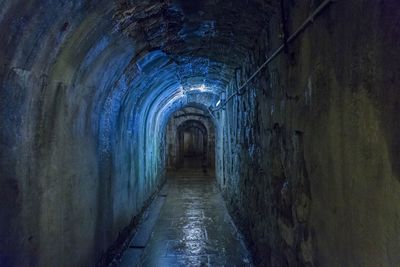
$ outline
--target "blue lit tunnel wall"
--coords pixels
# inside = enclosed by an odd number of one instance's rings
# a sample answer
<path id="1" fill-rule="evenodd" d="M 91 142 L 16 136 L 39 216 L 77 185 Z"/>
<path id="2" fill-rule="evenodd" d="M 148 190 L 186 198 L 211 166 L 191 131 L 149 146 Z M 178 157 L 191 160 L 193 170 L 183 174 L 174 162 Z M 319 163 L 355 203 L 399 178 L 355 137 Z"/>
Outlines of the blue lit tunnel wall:
<path id="1" fill-rule="evenodd" d="M 221 74 L 223 64 L 201 57 L 181 56 L 178 63 L 159 50 L 146 51 L 143 44 L 121 34 L 112 19 L 114 8 L 110 1 L 101 1 L 95 4 L 85 1 L 37 1 L 27 3 L 20 1 L 3 1 L 0 5 L 0 50 L 1 76 L 0 107 L 2 188 L 5 201 L 1 201 L 0 227 L 2 242 L 0 261 L 6 265 L 77 266 L 91 266 L 117 238 L 121 232 L 139 212 L 161 181 L 165 167 L 165 136 L 167 123 L 172 114 L 183 107 L 198 105 L 207 108 L 215 104 L 228 76 Z"/>
<path id="2" fill-rule="evenodd" d="M 121 194 L 114 194 L 123 178 L 116 171 L 119 167 L 114 151 L 117 138 L 117 123 L 122 100 L 128 88 L 124 86 L 125 70 L 135 52 L 135 48 L 128 40 L 113 32 L 113 26 L 109 22 L 112 15 L 108 5 L 98 5 L 102 8 L 85 12 L 83 3 L 57 3 L 35 2 L 20 4 L 17 0 L 11 3 L 3 1 L 1 5 L 1 34 L 7 35 L 1 37 L 1 132 L 2 142 L 1 153 L 2 185 L 6 206 L 1 208 L 1 236 L 6 246 L 1 248 L 1 263 L 7 265 L 24 265 L 61 266 L 68 263 L 72 265 L 91 265 L 101 251 L 106 249 L 122 227 L 138 209 L 133 209 L 129 212 L 118 210 L 121 205 Z M 123 201 L 128 209 L 140 202 L 140 198 L 131 193 L 130 201 Z M 81 244 L 83 249 L 76 249 L 73 244 Z M 39 10 L 53 10 L 45 14 Z"/>
<path id="3" fill-rule="evenodd" d="M 211 117 L 215 126 L 216 177 L 227 204 L 239 227 L 243 229 L 262 265 L 291 266 L 300 258 L 306 266 L 324 266 L 336 261 L 338 266 L 398 265 L 400 206 L 387 203 L 399 203 L 399 143 L 398 64 L 398 3 L 394 1 L 232 1 L 80 0 L 2 0 L 0 7 L 0 266 L 93 266 L 125 232 L 162 181 L 167 163 L 167 125 L 175 113 L 187 108 L 197 108 L 206 111 L 218 102 L 222 94 L 239 95 Z M 281 7 L 287 6 L 287 31 L 297 35 L 284 52 Z M 313 23 L 301 24 L 315 10 L 323 11 Z M 300 212 L 299 221 L 292 223 L 286 216 Z M 241 95 L 237 87 L 246 83 L 246 92 Z M 330 2 L 330 8 L 320 9 L 318 5 Z M 277 55 L 266 65 L 266 57 Z M 300 31 L 296 31 L 300 25 L 310 25 Z M 255 75 L 258 66 L 266 66 Z M 279 46 L 284 53 L 274 53 Z"/>

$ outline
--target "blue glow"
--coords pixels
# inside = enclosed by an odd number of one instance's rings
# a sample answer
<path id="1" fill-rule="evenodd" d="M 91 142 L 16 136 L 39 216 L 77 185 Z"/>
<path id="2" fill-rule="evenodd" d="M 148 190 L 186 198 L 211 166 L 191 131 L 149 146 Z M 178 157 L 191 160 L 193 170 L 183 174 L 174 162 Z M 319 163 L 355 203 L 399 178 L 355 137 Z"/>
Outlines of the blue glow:
<path id="1" fill-rule="evenodd" d="M 107 36 L 105 36 L 91 48 L 87 54 L 83 62 L 82 67 L 87 67 L 92 64 L 95 59 L 106 49 L 110 42 L 110 38 Z"/>

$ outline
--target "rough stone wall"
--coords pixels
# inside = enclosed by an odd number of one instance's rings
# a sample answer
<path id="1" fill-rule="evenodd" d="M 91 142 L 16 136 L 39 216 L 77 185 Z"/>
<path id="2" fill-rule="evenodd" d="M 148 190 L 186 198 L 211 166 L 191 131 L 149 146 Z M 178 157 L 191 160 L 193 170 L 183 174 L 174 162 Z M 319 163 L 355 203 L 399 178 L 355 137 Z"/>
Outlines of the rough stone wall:
<path id="1" fill-rule="evenodd" d="M 399 92 L 400 78 L 400 11 L 398 1 L 337 1 L 326 10 L 282 53 L 249 85 L 247 92 L 229 103 L 226 109 L 216 114 L 220 122 L 217 137 L 217 172 L 218 180 L 231 212 L 239 226 L 247 236 L 259 266 L 400 266 L 400 208 L 399 137 L 400 127 L 398 116 L 400 109 Z M 243 83 L 276 47 L 281 44 L 280 17 L 276 16 L 258 41 L 249 57 L 238 72 L 239 84 Z M 320 1 L 286 1 L 288 33 L 294 32 L 307 16 L 316 8 Z M 227 91 L 232 94 L 237 88 L 232 81 Z"/>

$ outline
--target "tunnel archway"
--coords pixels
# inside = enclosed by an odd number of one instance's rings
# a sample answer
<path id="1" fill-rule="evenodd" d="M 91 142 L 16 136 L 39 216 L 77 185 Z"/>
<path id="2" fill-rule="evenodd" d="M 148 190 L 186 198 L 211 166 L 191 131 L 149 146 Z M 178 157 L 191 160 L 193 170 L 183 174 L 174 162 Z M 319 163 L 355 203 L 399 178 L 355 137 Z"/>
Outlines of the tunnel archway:
<path id="1" fill-rule="evenodd" d="M 193 168 L 195 166 L 213 171 L 215 164 L 215 126 L 212 118 L 209 113 L 199 106 L 195 106 L 191 105 L 175 112 L 171 117 L 168 123 L 166 135 L 167 149 L 167 168 L 171 170 L 176 170 L 185 167 L 185 163 L 194 162 L 195 158 L 199 164 L 192 164 Z"/>
<path id="2" fill-rule="evenodd" d="M 0 7 L 0 266 L 93 266 L 107 256 L 104 252 L 112 249 L 129 230 L 164 183 L 166 169 L 175 168 L 179 157 L 178 126 L 189 120 L 200 121 L 207 130 L 192 127 L 202 139 L 209 169 L 216 168 L 215 177 L 228 206 L 245 233 L 261 266 L 323 266 L 335 261 L 338 266 L 364 266 L 360 259 L 374 260 L 374 266 L 397 266 L 400 261 L 400 206 L 386 203 L 400 203 L 399 125 L 399 44 L 398 1 L 270 1 L 250 0 L 212 1 L 58 0 L 2 0 Z M 166 128 L 171 120 L 175 123 L 174 129 Z"/>
<path id="3" fill-rule="evenodd" d="M 208 155 L 208 133 L 206 128 L 202 122 L 197 120 L 188 120 L 178 126 L 178 132 L 177 137 L 178 139 L 176 144 L 179 146 L 178 151 L 179 151 L 178 155 L 177 168 L 192 166 L 193 167 L 207 167 Z M 200 166 L 194 164 L 196 161 L 200 163 Z"/>

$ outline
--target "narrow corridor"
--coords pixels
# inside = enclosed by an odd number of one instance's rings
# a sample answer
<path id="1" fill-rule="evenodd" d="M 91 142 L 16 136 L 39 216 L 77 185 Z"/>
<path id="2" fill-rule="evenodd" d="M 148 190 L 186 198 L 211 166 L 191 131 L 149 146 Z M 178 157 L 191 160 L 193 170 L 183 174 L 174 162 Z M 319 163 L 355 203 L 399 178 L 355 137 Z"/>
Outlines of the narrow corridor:
<path id="1" fill-rule="evenodd" d="M 163 191 L 166 192 L 166 199 L 154 227 L 152 235 L 141 256 L 141 263 L 137 266 L 251 266 L 251 258 L 227 211 L 224 203 L 213 177 L 204 174 L 202 169 L 186 168 L 171 174 Z M 134 266 L 131 262 L 125 261 L 121 267 Z M 192 160 L 189 166 L 194 166 L 196 162 Z"/>
<path id="2" fill-rule="evenodd" d="M 400 267 L 400 0 L 218 0 L 0 0 L 0 267 L 98 267 L 169 266 L 344 267 Z"/>

